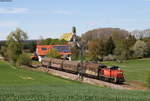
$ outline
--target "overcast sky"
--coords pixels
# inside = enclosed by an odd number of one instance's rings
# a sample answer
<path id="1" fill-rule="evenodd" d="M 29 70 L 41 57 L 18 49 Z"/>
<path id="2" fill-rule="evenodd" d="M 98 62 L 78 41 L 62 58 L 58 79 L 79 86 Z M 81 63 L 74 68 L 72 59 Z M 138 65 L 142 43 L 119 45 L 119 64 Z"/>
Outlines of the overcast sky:
<path id="1" fill-rule="evenodd" d="M 80 35 L 85 32 L 92 29 L 99 28 L 108 27 L 112 27 L 126 29 L 130 31 L 134 30 L 135 29 L 143 29 L 150 28 L 150 0 L 12 0 L 12 2 L 0 2 L 0 39 L 6 39 L 6 36 L 13 30 L 18 27 L 22 29 L 27 32 L 30 39 L 38 39 L 41 35 L 45 38 L 50 37 L 54 38 L 59 37 L 63 33 L 71 32 L 72 25 L 77 27 L 77 33 Z"/>

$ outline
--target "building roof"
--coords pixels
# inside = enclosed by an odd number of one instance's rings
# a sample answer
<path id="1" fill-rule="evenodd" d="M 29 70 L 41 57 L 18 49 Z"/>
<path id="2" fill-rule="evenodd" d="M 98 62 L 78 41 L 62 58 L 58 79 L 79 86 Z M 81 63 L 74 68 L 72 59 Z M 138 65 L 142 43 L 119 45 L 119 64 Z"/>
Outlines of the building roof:
<path id="1" fill-rule="evenodd" d="M 61 39 L 63 39 L 67 41 L 70 41 L 73 35 L 72 33 L 67 33 L 63 34 L 60 38 Z"/>

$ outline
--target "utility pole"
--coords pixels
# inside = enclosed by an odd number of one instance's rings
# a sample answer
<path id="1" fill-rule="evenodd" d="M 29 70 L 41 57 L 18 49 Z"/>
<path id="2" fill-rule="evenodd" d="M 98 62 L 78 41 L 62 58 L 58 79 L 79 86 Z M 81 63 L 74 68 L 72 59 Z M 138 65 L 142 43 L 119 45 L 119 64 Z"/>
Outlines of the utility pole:
<path id="1" fill-rule="evenodd" d="M 83 62 L 83 54 L 84 48 L 82 43 L 80 42 L 79 41 L 79 40 L 76 34 L 76 27 L 73 26 L 72 29 L 73 36 L 72 39 L 73 42 L 77 48 L 78 49 L 80 50 L 80 63 L 79 74 L 83 80 L 84 69 Z"/>

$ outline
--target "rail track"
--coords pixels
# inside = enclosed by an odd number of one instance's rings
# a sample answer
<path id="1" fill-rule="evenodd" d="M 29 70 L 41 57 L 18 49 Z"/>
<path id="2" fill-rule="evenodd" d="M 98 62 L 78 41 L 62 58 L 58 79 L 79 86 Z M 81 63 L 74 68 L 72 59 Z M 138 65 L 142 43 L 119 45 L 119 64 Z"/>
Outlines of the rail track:
<path id="1" fill-rule="evenodd" d="M 40 71 L 49 73 L 50 74 L 64 78 L 66 78 L 72 80 L 81 82 L 90 84 L 99 86 L 104 87 L 115 89 L 130 90 L 137 89 L 133 87 L 131 87 L 130 85 L 123 83 L 125 84 L 115 84 L 107 82 L 101 80 L 95 79 L 88 77 L 86 77 L 80 78 L 78 75 L 62 71 L 50 68 L 46 68 L 40 65 L 41 66 L 35 65 L 34 65 L 32 69 Z"/>

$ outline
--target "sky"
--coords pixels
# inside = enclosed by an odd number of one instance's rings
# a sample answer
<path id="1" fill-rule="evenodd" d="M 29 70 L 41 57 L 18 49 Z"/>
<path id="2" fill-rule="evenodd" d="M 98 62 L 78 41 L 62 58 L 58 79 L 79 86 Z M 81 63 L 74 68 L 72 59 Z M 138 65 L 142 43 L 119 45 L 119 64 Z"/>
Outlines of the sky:
<path id="1" fill-rule="evenodd" d="M 49 37 L 54 38 L 59 38 L 63 33 L 67 33 L 72 31 L 72 26 L 76 26 L 77 30 L 77 34 L 80 35 L 86 32 L 87 31 L 98 28 L 104 28 L 109 27 L 125 29 L 129 31 L 135 30 L 137 29 L 141 30 L 145 29 L 150 28 L 150 0 L 9 0 L 12 2 L 1 2 L 5 0 L 0 0 L 0 36 L 0 40 L 4 40 L 11 31 L 13 31 L 17 28 L 21 28 L 23 30 L 27 33 L 28 33 L 29 39 L 49 38 Z"/>

